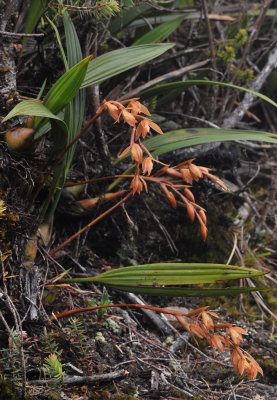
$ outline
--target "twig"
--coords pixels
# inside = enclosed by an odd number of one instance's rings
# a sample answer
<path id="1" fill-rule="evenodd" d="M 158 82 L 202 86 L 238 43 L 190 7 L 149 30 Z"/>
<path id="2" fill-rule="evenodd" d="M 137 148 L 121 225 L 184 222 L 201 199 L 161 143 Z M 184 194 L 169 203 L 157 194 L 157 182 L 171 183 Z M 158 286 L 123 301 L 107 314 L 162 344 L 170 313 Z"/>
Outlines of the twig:
<path id="1" fill-rule="evenodd" d="M 163 382 L 167 385 L 168 385 L 173 388 L 179 392 L 181 392 L 188 396 L 188 397 L 193 398 L 194 396 L 195 395 L 181 388 L 176 386 L 169 382 L 168 382 L 163 373 L 160 374 L 162 375 L 160 375 Z"/>
<path id="2" fill-rule="evenodd" d="M 210 60 L 211 59 L 207 59 L 200 62 L 196 63 L 190 65 L 170 72 L 166 74 L 160 76 L 146 83 L 131 91 L 125 95 L 121 97 L 118 101 L 121 101 L 125 99 L 131 98 L 135 96 L 144 90 L 145 90 L 163 81 L 178 77 L 193 70 L 197 68 L 199 68 L 207 64 Z"/>
<path id="3" fill-rule="evenodd" d="M 121 378 L 128 374 L 128 371 L 124 370 L 120 370 L 118 371 L 102 374 L 91 376 L 73 376 L 65 375 L 62 381 L 56 380 L 58 379 L 38 380 L 34 380 L 27 382 L 31 385 L 41 385 L 58 384 L 59 386 L 62 384 L 72 384 L 72 385 L 85 383 L 83 384 L 89 384 L 98 382 L 103 381 L 109 381 L 114 379 Z"/>
<path id="4" fill-rule="evenodd" d="M 251 106 L 256 96 L 250 93 L 246 93 L 242 101 L 238 107 L 234 110 L 230 116 L 223 121 L 222 127 L 225 129 L 230 129 L 234 127 L 243 117 L 245 113 Z M 276 45 L 269 57 L 267 62 L 265 66 L 257 77 L 252 84 L 249 89 L 255 91 L 259 91 L 270 74 L 277 65 L 277 45 Z"/>
<path id="5" fill-rule="evenodd" d="M 238 238 L 238 234 L 236 233 L 234 233 L 234 242 L 232 250 L 230 255 L 226 264 L 229 265 L 233 257 L 237 247 Z"/>
<path id="6" fill-rule="evenodd" d="M 2 313 L 0 311 L 0 317 L 6 328 L 11 338 L 15 344 L 20 356 L 21 367 L 22 377 L 22 382 L 21 395 L 23 400 L 25 398 L 26 386 L 26 366 L 24 354 L 23 343 L 23 335 L 22 326 L 19 315 L 9 295 L 8 294 L 6 284 L 3 280 L 4 291 L 0 291 L 5 297 L 7 305 L 9 309 L 13 316 L 16 329 L 17 339 L 18 337 L 18 342 L 16 342 L 15 338 L 6 321 Z M 2 257 L 2 253 L 0 250 L 0 260 L 2 272 L 2 276 L 4 276 L 4 266 Z"/>
<path id="7" fill-rule="evenodd" d="M 0 30 L 0 35 L 4 36 L 15 37 L 19 38 L 20 37 L 43 37 L 45 36 L 44 33 L 33 34 L 19 33 L 9 32 Z"/>
<path id="8" fill-rule="evenodd" d="M 142 310 L 147 316 L 162 333 L 168 334 L 172 333 L 172 330 L 175 334 L 175 329 L 169 324 L 162 320 L 160 316 L 158 315 L 153 311 L 149 309 L 143 309 L 142 307 Z M 131 301 L 137 304 L 141 305 L 145 305 L 145 304 L 139 297 L 132 293 L 124 293 L 124 297 L 125 296 Z"/>

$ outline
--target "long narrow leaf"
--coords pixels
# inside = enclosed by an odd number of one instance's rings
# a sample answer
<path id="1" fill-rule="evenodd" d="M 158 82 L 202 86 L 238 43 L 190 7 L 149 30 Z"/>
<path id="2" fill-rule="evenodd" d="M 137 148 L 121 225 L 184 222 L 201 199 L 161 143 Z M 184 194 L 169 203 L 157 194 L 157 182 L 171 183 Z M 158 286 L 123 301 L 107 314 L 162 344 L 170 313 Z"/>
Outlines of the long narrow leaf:
<path id="1" fill-rule="evenodd" d="M 147 4 L 141 4 L 139 5 L 131 8 L 127 10 L 122 12 L 120 15 L 113 19 L 113 20 L 109 26 L 110 34 L 114 35 L 120 31 L 122 29 L 126 27 L 140 15 L 144 12 L 152 8 L 151 7 L 151 6 Z"/>
<path id="2" fill-rule="evenodd" d="M 206 80 L 190 80 L 186 81 L 182 81 L 174 82 L 166 84 L 158 85 L 141 93 L 141 98 L 143 99 L 155 96 L 161 94 L 167 93 L 172 90 L 183 92 L 187 88 L 196 85 L 217 85 L 225 87 L 233 88 L 242 91 L 250 93 L 262 99 L 276 107 L 277 107 L 277 103 L 268 97 L 258 92 L 239 86 L 231 84 Z"/>
<path id="3" fill-rule="evenodd" d="M 197 128 L 191 129 L 182 129 L 174 131 L 170 131 L 161 135 L 157 135 L 145 141 L 144 144 L 150 152 L 151 151 L 153 156 L 161 155 L 174 150 L 206 143 L 222 141 L 242 140 L 251 141 L 255 141 L 273 143 L 277 144 L 277 134 L 260 131 L 250 131 L 230 129 Z"/>
<path id="4" fill-rule="evenodd" d="M 263 288 L 255 288 L 251 287 L 243 288 L 214 288 L 202 289 L 198 288 L 162 287 L 161 288 L 153 286 L 154 287 L 133 286 L 131 287 L 127 285 L 126 286 L 120 285 L 111 285 L 114 289 L 133 293 L 150 295 L 153 296 L 180 297 L 198 297 L 221 296 L 232 296 L 237 295 L 243 293 L 249 293 L 255 291 L 259 291 L 266 290 Z"/>
<path id="5" fill-rule="evenodd" d="M 69 283 L 78 282 L 87 282 L 91 281 L 100 283 L 114 288 L 120 290 L 154 295 L 175 296 L 185 296 L 202 295 L 202 296 L 231 294 L 234 295 L 240 293 L 258 290 L 257 288 L 225 288 L 215 287 L 202 289 L 200 288 L 182 287 L 185 285 L 226 282 L 225 281 L 263 275 L 265 272 L 254 270 L 250 268 L 219 264 L 181 263 L 158 263 L 154 264 L 139 265 L 111 270 L 103 273 L 95 277 L 83 278 L 63 279 L 63 282 Z"/>
<path id="6" fill-rule="evenodd" d="M 38 21 L 44 11 L 44 7 L 43 2 L 42 0 L 32 0 L 29 9 L 27 19 L 25 24 L 25 28 L 24 33 L 28 34 L 32 32 Z M 23 41 L 23 48 L 24 48 L 27 42 L 28 38 L 26 36 Z"/>
<path id="7" fill-rule="evenodd" d="M 107 53 L 98 57 L 90 62 L 88 68 L 86 76 L 81 86 L 81 88 L 87 87 L 94 84 L 99 83 L 110 78 L 155 58 L 162 54 L 174 46 L 174 44 L 170 43 L 163 44 L 159 43 L 160 44 L 150 44 L 119 49 Z"/>
<path id="8" fill-rule="evenodd" d="M 173 21 L 166 22 L 158 26 L 152 30 L 148 32 L 135 41 L 132 46 L 145 44 L 156 43 L 164 40 L 165 39 L 172 33 L 177 29 L 184 19 L 186 17 L 182 16 L 171 20 Z"/>
<path id="9" fill-rule="evenodd" d="M 130 287 L 137 286 L 147 287 L 176 286 L 196 284 L 213 283 L 263 275 L 265 272 L 260 271 L 244 267 L 220 264 L 196 263 L 158 263 L 152 264 L 139 265 L 114 269 L 103 273 L 95 277 L 84 278 L 78 279 L 78 282 L 84 281 L 92 281 L 115 287 L 116 286 L 126 286 Z M 77 279 L 70 279 L 71 283 Z"/>

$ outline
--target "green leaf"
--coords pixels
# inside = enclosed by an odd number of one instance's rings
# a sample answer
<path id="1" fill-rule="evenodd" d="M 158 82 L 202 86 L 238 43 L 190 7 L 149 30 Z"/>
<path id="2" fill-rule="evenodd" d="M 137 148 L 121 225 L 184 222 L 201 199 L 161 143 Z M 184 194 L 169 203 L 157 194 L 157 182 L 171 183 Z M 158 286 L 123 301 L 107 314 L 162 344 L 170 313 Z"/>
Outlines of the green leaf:
<path id="1" fill-rule="evenodd" d="M 193 128 L 191 129 L 183 129 L 167 132 L 162 135 L 157 135 L 145 141 L 144 144 L 148 150 L 152 153 L 153 156 L 157 156 L 174 150 L 206 143 L 209 143 L 221 141 L 244 140 L 249 141 L 255 141 L 273 143 L 277 144 L 277 134 L 260 131 L 250 131 L 230 129 L 199 128 Z"/>
<path id="2" fill-rule="evenodd" d="M 60 51 L 65 68 L 66 72 L 69 69 L 68 64 L 63 47 L 61 40 L 61 38 L 58 30 L 54 23 L 47 17 L 46 17 L 48 21 L 54 30 L 55 32 L 58 43 L 60 50 Z"/>
<path id="3" fill-rule="evenodd" d="M 277 107 L 277 103 L 268 97 L 260 93 L 246 88 L 231 84 L 206 80 L 189 80 L 187 81 L 182 81 L 174 82 L 166 84 L 158 85 L 141 93 L 140 97 L 143 99 L 155 96 L 159 94 L 163 94 L 173 90 L 181 92 L 185 90 L 185 89 L 194 85 L 217 85 L 237 89 L 246 92 L 250 93 L 262 99 L 276 107 Z"/>
<path id="4" fill-rule="evenodd" d="M 111 270 L 94 277 L 93 281 L 102 283 L 114 287 L 118 285 L 123 286 L 134 287 L 141 286 L 145 287 L 149 286 L 188 285 L 194 284 L 215 283 L 219 281 L 223 281 L 263 275 L 264 272 L 259 271 L 248 268 L 221 264 L 179 263 L 158 263 L 156 264 L 149 264 L 132 266 Z"/>
<path id="5" fill-rule="evenodd" d="M 142 36 L 133 43 L 132 46 L 145 44 L 156 43 L 164 40 L 165 39 L 178 28 L 182 21 L 184 20 L 185 16 L 181 16 L 172 20 L 173 21 L 166 22 L 158 26 L 152 30 L 151 30 Z"/>
<path id="6" fill-rule="evenodd" d="M 145 26 L 161 24 L 166 22 L 170 22 L 179 17 L 183 17 L 185 19 L 199 19 L 200 17 L 200 13 L 173 13 L 171 14 L 159 15 L 142 19 L 136 19 L 131 22 L 127 28 L 134 29 L 140 28 Z"/>
<path id="7" fill-rule="evenodd" d="M 58 120 L 62 122 L 63 122 L 59 117 L 55 115 L 44 105 L 40 102 L 33 100 L 27 100 L 20 103 L 19 103 L 14 107 L 4 119 L 2 122 L 4 122 L 16 116 L 21 115 L 35 116 L 54 119 Z"/>
<path id="8" fill-rule="evenodd" d="M 50 90 L 42 103 L 48 108 L 55 114 L 56 114 L 66 106 L 73 98 L 76 94 L 80 87 L 83 81 L 86 74 L 89 62 L 93 56 L 89 56 L 81 61 L 60 77 Z"/>
<path id="9" fill-rule="evenodd" d="M 219 288 L 215 287 L 206 289 L 198 288 L 185 288 L 181 286 L 186 285 L 212 283 L 219 283 L 231 280 L 259 276 L 267 273 L 248 268 L 221 264 L 191 263 L 158 263 L 156 264 L 138 265 L 111 270 L 103 273 L 95 277 L 66 279 L 62 281 L 66 283 L 81 282 L 97 282 L 116 289 L 137 293 L 144 293 L 154 295 L 176 296 L 201 295 L 213 295 L 236 294 L 241 293 L 241 288 Z M 245 292 L 256 290 L 258 288 L 246 288 Z"/>
<path id="10" fill-rule="evenodd" d="M 139 65 L 147 62 L 159 56 L 174 46 L 175 45 L 171 43 L 161 44 L 150 44 L 123 48 L 109 52 L 94 59 L 89 64 L 86 76 L 81 86 L 81 88 L 87 87 L 94 84 L 99 83 Z"/>
<path id="11" fill-rule="evenodd" d="M 151 7 L 151 6 L 147 4 L 141 4 L 139 5 L 131 8 L 121 13 L 120 15 L 113 19 L 113 20 L 109 26 L 109 30 L 112 35 L 114 35 L 126 27 L 140 15 L 144 12 L 152 8 Z"/>
<path id="12" fill-rule="evenodd" d="M 66 41 L 67 55 L 69 67 L 72 67 L 82 59 L 82 53 L 80 44 L 76 30 L 74 25 L 67 12 L 65 12 L 63 21 L 64 23 Z M 73 99 L 71 103 L 71 109 L 69 117 L 69 129 L 68 144 L 74 139 L 76 135 L 80 130 L 83 122 L 85 106 L 85 90 L 79 90 L 76 95 Z M 71 163 L 76 145 L 72 146 L 67 154 L 67 170 L 68 172 Z"/>
<path id="13" fill-rule="evenodd" d="M 27 20 L 26 20 L 24 33 L 28 33 L 27 34 L 32 32 L 39 19 L 43 13 L 44 11 L 44 5 L 42 0 L 32 0 L 28 12 Z M 26 36 L 23 41 L 23 48 L 24 48 L 27 42 L 28 38 Z"/>
<path id="14" fill-rule="evenodd" d="M 267 290 L 262 288 L 249 287 L 245 288 L 218 288 L 214 287 L 206 289 L 197 288 L 175 287 L 161 287 L 163 288 L 155 287 L 147 287 L 137 286 L 139 287 L 131 286 L 122 286 L 118 285 L 113 287 L 117 290 L 125 291 L 133 293 L 144 294 L 154 296 L 179 297 L 191 297 L 193 296 L 198 297 L 221 296 L 232 296 L 237 295 L 243 293 L 250 293 L 248 292 Z"/>

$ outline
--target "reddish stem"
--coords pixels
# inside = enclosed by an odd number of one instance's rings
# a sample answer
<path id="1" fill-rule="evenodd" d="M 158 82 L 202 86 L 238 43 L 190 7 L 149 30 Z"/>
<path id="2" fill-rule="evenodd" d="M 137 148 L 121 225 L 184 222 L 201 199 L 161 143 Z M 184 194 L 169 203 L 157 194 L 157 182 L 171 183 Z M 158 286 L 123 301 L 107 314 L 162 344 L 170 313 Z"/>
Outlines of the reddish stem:
<path id="1" fill-rule="evenodd" d="M 88 224 L 70 237 L 55 248 L 51 250 L 48 254 L 51 256 L 57 252 L 59 250 L 64 247 L 68 244 L 74 239 L 89 228 L 94 225 L 103 218 L 107 215 L 113 211 L 119 206 L 125 202 L 132 194 L 132 192 L 129 192 L 125 197 L 112 207 L 107 210 Z"/>
<path id="2" fill-rule="evenodd" d="M 57 319 L 66 317 L 77 313 L 89 311 L 93 311 L 101 308 L 122 307 L 132 307 L 148 309 L 154 311 L 177 316 L 187 316 L 187 314 L 181 311 L 175 310 L 166 309 L 158 307 L 146 305 L 136 304 L 109 304 L 111 305 L 93 306 L 65 311 L 56 315 L 51 316 L 49 320 L 55 320 Z"/>

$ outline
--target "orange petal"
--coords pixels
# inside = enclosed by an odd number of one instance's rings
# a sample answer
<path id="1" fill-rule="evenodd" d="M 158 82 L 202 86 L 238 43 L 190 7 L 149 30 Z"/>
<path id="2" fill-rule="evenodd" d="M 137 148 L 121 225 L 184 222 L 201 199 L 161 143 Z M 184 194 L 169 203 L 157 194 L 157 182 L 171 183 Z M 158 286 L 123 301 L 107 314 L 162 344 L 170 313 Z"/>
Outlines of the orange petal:
<path id="1" fill-rule="evenodd" d="M 151 120 L 148 121 L 150 127 L 160 134 L 163 134 L 163 132 L 159 126 Z"/>
<path id="2" fill-rule="evenodd" d="M 203 174 L 201 170 L 194 164 L 190 163 L 188 166 L 189 168 L 189 172 L 190 170 L 191 175 L 195 181 L 198 181 L 198 179 L 203 177 Z"/>
<path id="3" fill-rule="evenodd" d="M 131 147 L 131 154 L 132 160 L 134 160 L 139 163 L 141 163 L 143 160 L 143 152 L 141 148 L 137 143 L 133 143 Z"/>
<path id="4" fill-rule="evenodd" d="M 193 182 L 193 178 L 190 172 L 187 168 L 184 168 L 180 169 L 180 170 L 182 177 L 186 183 L 192 184 Z"/>
<path id="5" fill-rule="evenodd" d="M 144 176 L 147 173 L 149 177 L 153 168 L 153 162 L 151 158 L 152 157 L 147 157 L 147 158 L 143 160 L 142 165 L 142 169 Z"/>
<path id="6" fill-rule="evenodd" d="M 130 126 L 134 126 L 137 122 L 137 121 L 133 115 L 125 109 L 123 109 L 122 112 L 123 118 L 125 123 L 129 124 Z"/>

